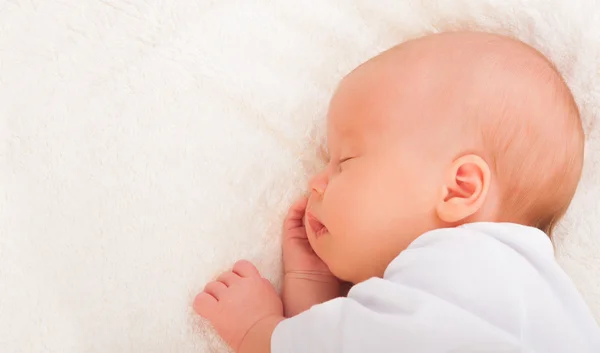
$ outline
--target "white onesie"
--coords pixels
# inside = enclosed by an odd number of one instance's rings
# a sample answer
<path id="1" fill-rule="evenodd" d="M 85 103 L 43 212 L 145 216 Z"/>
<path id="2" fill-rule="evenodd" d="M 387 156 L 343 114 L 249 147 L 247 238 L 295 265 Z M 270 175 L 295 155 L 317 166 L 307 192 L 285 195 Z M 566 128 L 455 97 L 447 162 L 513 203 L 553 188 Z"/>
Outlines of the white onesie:
<path id="1" fill-rule="evenodd" d="M 600 329 L 575 287 L 555 261 L 551 242 L 543 232 L 534 228 L 508 223 L 475 223 L 456 228 L 435 230 L 420 236 L 388 266 L 383 279 L 373 278 L 354 286 L 346 298 L 339 298 L 314 306 L 310 310 L 283 321 L 276 327 L 271 340 L 271 353 L 435 353 L 439 352 L 474 353 L 528 352 L 543 353 L 600 353 Z"/>

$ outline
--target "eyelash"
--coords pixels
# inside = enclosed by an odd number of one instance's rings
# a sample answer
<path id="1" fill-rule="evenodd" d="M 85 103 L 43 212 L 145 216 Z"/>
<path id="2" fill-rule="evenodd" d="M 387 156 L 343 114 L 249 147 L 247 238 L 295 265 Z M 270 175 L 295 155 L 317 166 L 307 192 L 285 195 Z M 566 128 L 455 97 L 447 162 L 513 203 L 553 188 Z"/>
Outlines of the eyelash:
<path id="1" fill-rule="evenodd" d="M 351 159 L 352 159 L 352 157 L 348 157 L 346 158 L 340 159 L 339 164 L 341 164 Z"/>

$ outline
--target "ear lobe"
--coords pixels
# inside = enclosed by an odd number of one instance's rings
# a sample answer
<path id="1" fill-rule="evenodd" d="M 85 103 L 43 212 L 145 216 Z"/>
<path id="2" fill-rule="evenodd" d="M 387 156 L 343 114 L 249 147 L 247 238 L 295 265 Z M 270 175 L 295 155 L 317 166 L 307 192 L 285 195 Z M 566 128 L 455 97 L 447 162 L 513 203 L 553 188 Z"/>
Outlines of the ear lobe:
<path id="1" fill-rule="evenodd" d="M 481 209 L 486 198 L 489 187 L 491 174 L 488 164 L 480 157 L 476 155 L 467 155 L 459 158 L 454 161 L 446 173 L 445 184 L 443 187 L 443 196 L 438 204 L 436 209 L 438 216 L 443 222 L 450 223 L 457 223 L 462 221 L 471 216 Z"/>

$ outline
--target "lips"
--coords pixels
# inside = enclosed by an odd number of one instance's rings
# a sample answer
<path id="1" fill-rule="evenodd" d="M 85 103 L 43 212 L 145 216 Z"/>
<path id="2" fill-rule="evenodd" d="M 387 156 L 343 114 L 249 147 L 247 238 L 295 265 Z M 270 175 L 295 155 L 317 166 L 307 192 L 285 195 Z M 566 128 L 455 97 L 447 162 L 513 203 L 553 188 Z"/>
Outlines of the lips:
<path id="1" fill-rule="evenodd" d="M 311 213 L 307 213 L 306 216 L 306 220 L 313 233 L 317 237 L 321 236 L 327 232 L 327 228 L 313 215 Z"/>

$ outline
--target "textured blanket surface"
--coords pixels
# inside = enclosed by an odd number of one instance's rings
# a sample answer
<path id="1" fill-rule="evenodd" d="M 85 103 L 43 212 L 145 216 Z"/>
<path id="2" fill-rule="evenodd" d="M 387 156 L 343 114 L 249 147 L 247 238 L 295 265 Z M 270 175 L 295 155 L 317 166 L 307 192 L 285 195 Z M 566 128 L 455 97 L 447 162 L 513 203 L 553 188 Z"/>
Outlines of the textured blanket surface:
<path id="1" fill-rule="evenodd" d="M 191 312 L 190 302 L 206 281 L 241 257 L 254 261 L 265 276 L 280 284 L 280 223 L 289 203 L 303 191 L 309 174 L 321 167 L 317 145 L 323 140 L 326 103 L 339 79 L 362 61 L 402 41 L 428 33 L 463 29 L 482 30 L 512 35 L 538 48 L 554 61 L 567 80 L 581 108 L 588 139 L 585 170 L 578 194 L 557 235 L 557 259 L 579 288 L 596 317 L 600 317 L 600 50 L 600 4 L 592 0 L 467 0 L 442 1 L 356 0 L 273 1 L 263 0 L 0 0 L 0 351 L 5 353 L 194 352 L 224 351 L 222 346 Z"/>

